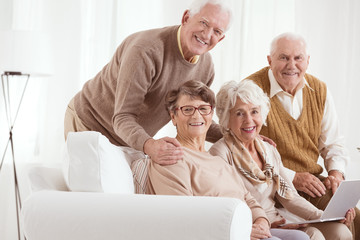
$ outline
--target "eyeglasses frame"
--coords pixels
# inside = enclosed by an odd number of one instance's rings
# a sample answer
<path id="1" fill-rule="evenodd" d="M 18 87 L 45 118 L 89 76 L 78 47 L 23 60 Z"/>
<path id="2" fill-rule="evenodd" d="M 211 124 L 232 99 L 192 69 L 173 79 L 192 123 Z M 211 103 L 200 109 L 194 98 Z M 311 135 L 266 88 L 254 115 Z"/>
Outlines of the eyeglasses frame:
<path id="1" fill-rule="evenodd" d="M 175 108 L 175 110 L 180 110 L 184 115 L 185 116 L 190 116 L 194 115 L 196 110 L 198 111 L 200 115 L 205 116 L 206 116 L 212 113 L 213 111 L 213 106 L 211 105 L 201 105 L 198 107 L 197 107 L 190 105 L 186 105 L 179 107 Z M 208 114 L 202 114 L 199 109 L 204 106 L 208 106 L 212 109 L 211 110 Z M 193 113 L 189 115 L 185 114 L 182 109 L 183 108 L 185 107 L 193 107 L 194 109 Z"/>

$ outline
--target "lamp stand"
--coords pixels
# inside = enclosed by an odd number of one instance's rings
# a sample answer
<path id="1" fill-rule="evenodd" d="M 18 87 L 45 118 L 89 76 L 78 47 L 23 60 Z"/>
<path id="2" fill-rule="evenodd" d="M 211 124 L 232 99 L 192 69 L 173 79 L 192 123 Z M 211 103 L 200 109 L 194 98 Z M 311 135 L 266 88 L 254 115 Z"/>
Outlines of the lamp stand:
<path id="1" fill-rule="evenodd" d="M 9 130 L 9 138 L 5 148 L 3 156 L 0 165 L 0 174 L 2 169 L 3 163 L 10 143 L 11 148 L 11 152 L 13 169 L 14 180 L 15 196 L 15 200 L 17 220 L 18 240 L 21 240 L 20 227 L 20 222 L 21 198 L 19 188 L 14 151 L 13 130 L 16 119 L 23 99 L 30 75 L 31 74 L 23 74 L 20 72 L 5 72 L 1 75 L 1 79 L 3 91 L 2 91 L 4 99 L 6 116 L 8 124 Z M 11 105 L 10 91 L 9 80 L 15 77 L 15 76 L 20 77 L 26 77 L 26 81 L 24 87 L 22 91 L 20 100 L 18 105 L 17 105 L 14 118 L 12 118 Z"/>

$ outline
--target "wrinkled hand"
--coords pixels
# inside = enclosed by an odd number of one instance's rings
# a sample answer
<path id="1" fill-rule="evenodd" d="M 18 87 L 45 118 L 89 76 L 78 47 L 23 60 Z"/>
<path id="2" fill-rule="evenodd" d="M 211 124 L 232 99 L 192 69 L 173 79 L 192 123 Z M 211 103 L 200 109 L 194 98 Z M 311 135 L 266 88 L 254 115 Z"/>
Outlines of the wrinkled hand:
<path id="1" fill-rule="evenodd" d="M 253 223 L 252 227 L 251 238 L 251 240 L 256 240 L 270 238 L 271 236 L 269 225 L 267 220 L 263 218 L 259 218 Z"/>
<path id="2" fill-rule="evenodd" d="M 293 183 L 296 189 L 299 191 L 305 192 L 305 193 L 314 198 L 317 197 L 315 196 L 320 197 L 325 194 L 326 188 L 325 186 L 318 178 L 311 174 L 307 172 L 304 172 L 300 173 L 296 173 L 294 179 L 293 178 Z"/>
<path id="3" fill-rule="evenodd" d="M 306 227 L 308 225 L 306 224 L 287 224 L 286 226 L 282 226 L 280 227 L 281 224 L 285 224 L 286 222 L 286 221 L 283 217 L 281 220 L 273 222 L 271 225 L 271 228 L 275 228 L 288 229 L 297 229 L 302 227 Z"/>
<path id="4" fill-rule="evenodd" d="M 335 170 L 331 170 L 328 174 L 328 176 L 324 181 L 324 185 L 325 185 L 327 189 L 331 189 L 333 194 L 334 194 L 338 187 L 340 183 L 340 182 L 344 180 L 342 173 L 339 173 L 341 172 Z"/>
<path id="5" fill-rule="evenodd" d="M 144 152 L 155 162 L 162 165 L 168 165 L 175 164 L 179 159 L 180 161 L 183 157 L 183 153 L 182 148 L 180 144 L 175 138 L 165 137 L 157 140 L 151 139 L 147 140 L 144 145 Z"/>
<path id="6" fill-rule="evenodd" d="M 276 143 L 271 139 L 262 135 L 259 135 L 260 138 L 264 141 L 268 143 L 276 148 Z"/>
<path id="7" fill-rule="evenodd" d="M 280 228 L 280 225 L 286 223 L 286 222 L 285 218 L 280 219 L 282 220 L 276 221 L 271 223 L 271 228 L 275 228 L 288 229 L 297 229 L 302 227 L 306 227 L 308 225 L 306 224 L 288 224 L 285 226 L 281 226 Z"/>
<path id="8" fill-rule="evenodd" d="M 352 208 L 348 210 L 345 216 L 345 219 L 341 221 L 340 222 L 344 223 L 347 227 L 351 227 L 350 226 L 354 219 L 356 215 L 355 209 L 353 208 Z"/>
<path id="9" fill-rule="evenodd" d="M 283 218 L 281 220 L 277 221 L 271 223 L 271 228 L 279 228 L 279 225 L 283 224 L 287 221 Z"/>

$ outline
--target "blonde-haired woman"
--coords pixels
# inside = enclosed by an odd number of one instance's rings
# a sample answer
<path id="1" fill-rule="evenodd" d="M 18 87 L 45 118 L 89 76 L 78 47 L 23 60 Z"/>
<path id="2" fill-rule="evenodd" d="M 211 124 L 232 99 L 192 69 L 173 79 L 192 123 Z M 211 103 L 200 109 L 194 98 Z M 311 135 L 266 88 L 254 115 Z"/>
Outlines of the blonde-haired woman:
<path id="1" fill-rule="evenodd" d="M 316 219 L 320 218 L 322 211 L 318 209 L 299 195 L 296 191 L 287 173 L 288 169 L 283 166 L 280 155 L 275 147 L 261 140 L 259 133 L 266 119 L 270 106 L 269 99 L 259 86 L 249 80 L 244 80 L 239 82 L 231 81 L 222 86 L 216 97 L 216 111 L 224 136 L 212 146 L 209 152 L 214 155 L 219 156 L 231 165 L 241 177 L 247 188 L 265 210 L 273 228 L 277 228 L 287 220 L 281 216 L 275 206 L 276 200 L 288 211 L 298 216 L 307 220 Z M 355 214 L 354 209 L 350 209 L 347 214 L 343 224 L 338 222 L 333 222 L 314 224 L 305 227 L 297 225 L 292 225 L 289 227 L 303 229 L 313 239 L 352 239 L 352 235 L 347 226 L 353 221 Z"/>

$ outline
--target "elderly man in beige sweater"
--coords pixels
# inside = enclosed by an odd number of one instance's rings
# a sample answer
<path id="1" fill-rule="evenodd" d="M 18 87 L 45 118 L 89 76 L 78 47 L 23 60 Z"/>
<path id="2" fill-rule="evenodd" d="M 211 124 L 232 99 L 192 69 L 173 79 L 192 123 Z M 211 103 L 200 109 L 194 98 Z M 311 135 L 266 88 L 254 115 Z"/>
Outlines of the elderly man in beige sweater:
<path id="1" fill-rule="evenodd" d="M 173 163 L 182 158 L 183 154 L 180 144 L 176 139 L 167 137 L 156 140 L 152 138 L 170 119 L 164 107 L 164 97 L 169 90 L 179 87 L 184 82 L 195 78 L 210 86 L 214 79 L 214 68 L 211 56 L 208 52 L 218 44 L 224 38 L 232 17 L 231 9 L 224 1 L 214 0 L 194 0 L 189 9 L 184 12 L 180 25 L 144 31 L 133 34 L 126 38 L 118 48 L 110 62 L 92 79 L 85 83 L 82 89 L 70 102 L 65 115 L 64 132 L 66 137 L 68 132 L 75 131 L 98 131 L 107 137 L 113 144 L 121 146 L 128 146 L 144 152 L 159 163 L 165 161 Z M 207 140 L 213 142 L 222 137 L 218 125 L 213 124 L 210 129 Z"/>

